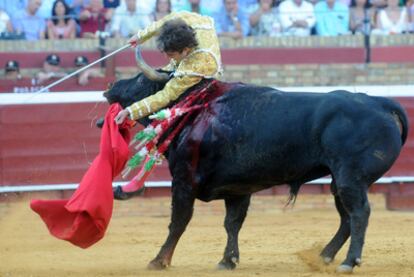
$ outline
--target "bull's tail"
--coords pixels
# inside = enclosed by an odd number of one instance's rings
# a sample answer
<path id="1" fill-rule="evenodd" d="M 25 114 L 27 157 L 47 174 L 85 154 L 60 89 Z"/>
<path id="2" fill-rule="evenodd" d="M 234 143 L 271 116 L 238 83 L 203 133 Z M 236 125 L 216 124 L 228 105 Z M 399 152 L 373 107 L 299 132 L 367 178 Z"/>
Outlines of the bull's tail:
<path id="1" fill-rule="evenodd" d="M 397 121 L 399 121 L 399 126 L 401 131 L 401 135 L 402 145 L 404 145 L 407 139 L 409 126 L 408 118 L 406 113 L 403 107 L 397 101 L 387 98 L 379 98 L 377 99 L 381 99 L 381 104 L 383 108 L 391 114 L 396 120 Z"/>
<path id="2" fill-rule="evenodd" d="M 407 139 L 408 135 L 408 129 L 409 124 L 407 115 L 405 111 L 401 107 L 401 110 L 395 114 L 398 116 L 398 117 L 402 125 L 402 132 L 401 136 L 402 140 L 402 145 L 404 145 Z"/>

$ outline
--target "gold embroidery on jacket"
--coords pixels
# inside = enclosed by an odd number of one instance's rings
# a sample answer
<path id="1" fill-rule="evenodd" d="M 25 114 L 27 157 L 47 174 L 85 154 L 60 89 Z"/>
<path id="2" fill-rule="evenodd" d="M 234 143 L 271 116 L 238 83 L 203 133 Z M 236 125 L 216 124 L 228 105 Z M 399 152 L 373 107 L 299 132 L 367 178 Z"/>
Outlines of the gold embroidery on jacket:
<path id="1" fill-rule="evenodd" d="M 209 17 L 187 12 L 172 13 L 159 21 L 153 23 L 145 29 L 138 32 L 138 38 L 143 42 L 147 40 L 158 33 L 162 25 L 167 21 L 176 18 L 180 18 L 196 30 L 196 38 L 199 44 L 197 48 L 195 49 L 177 65 L 173 60 L 162 69 L 170 71 L 175 70 L 174 78 L 167 82 L 164 88 L 153 95 L 135 103 L 128 108 L 131 114 L 131 119 L 138 119 L 146 116 L 163 108 L 176 99 L 185 91 L 202 80 L 202 78 L 218 78 L 222 71 L 219 44 L 214 26 L 214 21 Z"/>

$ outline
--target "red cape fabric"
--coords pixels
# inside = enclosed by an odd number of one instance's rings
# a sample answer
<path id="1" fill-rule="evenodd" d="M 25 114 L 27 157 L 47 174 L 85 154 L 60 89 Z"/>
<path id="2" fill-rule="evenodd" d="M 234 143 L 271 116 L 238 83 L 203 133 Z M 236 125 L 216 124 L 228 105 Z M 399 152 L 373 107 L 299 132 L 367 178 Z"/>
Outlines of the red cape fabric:
<path id="1" fill-rule="evenodd" d="M 104 235 L 112 215 L 113 203 L 112 180 L 120 173 L 128 159 L 129 151 L 128 146 L 130 139 L 130 135 L 127 120 L 123 125 L 118 125 L 114 122 L 114 118 L 122 108 L 117 104 L 112 104 L 105 117 L 104 125 L 102 129 L 100 147 L 100 152 L 82 179 L 78 188 L 69 200 L 32 200 L 30 204 L 32 210 L 39 214 L 52 235 L 60 239 L 69 241 L 73 244 L 82 248 L 86 248 L 92 245 L 101 239 Z"/>

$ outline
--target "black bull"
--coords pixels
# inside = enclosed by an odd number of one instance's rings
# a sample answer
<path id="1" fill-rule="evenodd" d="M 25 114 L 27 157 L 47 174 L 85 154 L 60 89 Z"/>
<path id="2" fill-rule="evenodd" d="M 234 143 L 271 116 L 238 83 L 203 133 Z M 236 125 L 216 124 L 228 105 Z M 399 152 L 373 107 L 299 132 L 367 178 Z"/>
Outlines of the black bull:
<path id="1" fill-rule="evenodd" d="M 211 102 L 210 108 L 213 112 L 198 147 L 198 164 L 195 170 L 191 164 L 197 124 L 205 124 L 196 120 L 184 128 L 170 146 L 167 156 L 172 177 L 172 213 L 168 236 L 158 255 L 148 265 L 152 268 L 163 268 L 170 265 L 174 249 L 192 216 L 195 198 L 205 201 L 224 199 L 226 208 L 225 227 L 228 236 L 223 258 L 219 263 L 219 268 L 234 269 L 239 259 L 238 234 L 246 216 L 252 193 L 280 184 L 290 184 L 291 196 L 295 197 L 300 187 L 304 183 L 330 174 L 332 178 L 331 189 L 340 218 L 340 225 L 338 231 L 322 251 L 320 256 L 329 264 L 349 237 L 351 241 L 346 258 L 338 268 L 339 272 L 352 272 L 354 265 L 360 265 L 362 251 L 370 210 L 367 195 L 368 188 L 390 168 L 397 158 L 407 137 L 408 125 L 406 114 L 399 104 L 387 98 L 369 96 L 365 94 L 336 91 L 327 94 L 309 93 L 288 93 L 265 87 L 237 84 L 220 97 Z M 154 93 L 166 84 L 152 81 L 140 74 L 134 78 L 119 81 L 104 94 L 109 103 L 119 102 L 123 107 Z M 150 122 L 146 118 L 139 121 L 145 125 Z"/>

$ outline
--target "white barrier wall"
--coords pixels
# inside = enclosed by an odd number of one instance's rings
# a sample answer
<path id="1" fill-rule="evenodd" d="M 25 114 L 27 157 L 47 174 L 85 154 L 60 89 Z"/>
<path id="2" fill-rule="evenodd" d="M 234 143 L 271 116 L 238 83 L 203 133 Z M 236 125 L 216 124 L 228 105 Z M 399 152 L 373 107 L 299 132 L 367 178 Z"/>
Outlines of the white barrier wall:
<path id="1" fill-rule="evenodd" d="M 20 94 L 8 93 L 0 93 L 0 105 L 15 105 L 38 104 L 67 103 L 79 103 L 102 102 L 106 100 L 102 95 L 102 91 L 91 92 L 90 90 L 86 92 L 63 92 L 41 93 L 24 93 Z M 347 90 L 351 92 L 359 92 L 366 93 L 370 95 L 389 97 L 409 97 L 414 96 L 414 85 L 397 85 L 393 86 L 337 86 L 333 87 L 329 86 L 311 87 L 275 87 L 275 89 L 291 92 L 311 92 L 326 93 L 335 90 Z"/>

